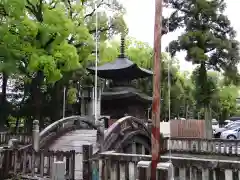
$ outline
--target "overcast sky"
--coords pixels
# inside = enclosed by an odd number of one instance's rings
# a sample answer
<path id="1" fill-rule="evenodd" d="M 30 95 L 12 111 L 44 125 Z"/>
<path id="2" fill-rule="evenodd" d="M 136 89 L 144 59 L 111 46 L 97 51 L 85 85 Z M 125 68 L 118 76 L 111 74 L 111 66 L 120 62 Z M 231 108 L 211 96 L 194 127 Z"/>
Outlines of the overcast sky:
<path id="1" fill-rule="evenodd" d="M 154 16 L 154 0 L 122 0 L 125 7 L 127 11 L 125 18 L 129 28 L 129 35 L 136 38 L 137 39 L 146 42 L 148 42 L 152 47 L 153 43 L 153 38 Z M 237 38 L 240 42 L 240 19 L 239 21 L 240 14 L 239 10 L 240 4 L 240 0 L 227 0 L 227 6 L 226 13 L 231 21 L 234 27 L 238 34 Z M 164 50 L 168 43 L 172 40 L 177 39 L 177 37 L 182 33 L 179 31 L 177 32 L 171 33 L 162 37 L 162 46 L 163 50 Z M 193 69 L 193 66 L 189 63 L 184 60 L 184 53 L 180 53 L 176 55 L 180 61 L 181 69 L 182 70 L 189 70 Z M 164 9 L 162 14 L 169 14 L 168 10 Z"/>

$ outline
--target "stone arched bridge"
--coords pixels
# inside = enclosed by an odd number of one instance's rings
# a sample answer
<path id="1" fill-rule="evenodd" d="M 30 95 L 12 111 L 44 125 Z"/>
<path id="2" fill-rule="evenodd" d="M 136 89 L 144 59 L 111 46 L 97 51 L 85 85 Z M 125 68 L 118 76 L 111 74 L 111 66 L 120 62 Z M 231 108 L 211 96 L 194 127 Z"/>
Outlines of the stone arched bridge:
<path id="1" fill-rule="evenodd" d="M 146 125 L 140 120 L 136 118 L 129 116 L 124 117 L 120 119 L 113 124 L 108 129 L 104 129 L 103 119 L 99 119 L 98 126 L 90 120 L 85 117 L 75 116 L 65 118 L 61 119 L 48 126 L 40 132 L 40 149 L 47 149 L 57 151 L 66 151 L 75 150 L 77 159 L 75 162 L 75 176 L 81 179 L 82 175 L 82 146 L 85 144 L 93 144 L 94 150 L 94 155 L 100 151 L 105 151 L 114 150 L 118 152 L 130 153 L 137 154 L 149 154 L 151 148 L 150 133 L 148 130 Z M 23 149 L 31 148 L 32 144 L 24 146 L 20 148 Z"/>
<path id="2" fill-rule="evenodd" d="M 120 119 L 116 122 L 108 129 L 104 129 L 103 124 L 103 119 L 99 119 L 98 125 L 95 124 L 90 120 L 85 117 L 75 116 L 65 118 L 61 119 L 48 126 L 40 132 L 40 148 L 46 148 L 50 150 L 58 150 L 65 151 L 74 150 L 78 153 L 81 153 L 82 145 L 92 143 L 94 146 L 95 153 L 101 149 L 103 151 L 111 150 L 115 150 L 119 152 L 132 152 L 136 150 L 132 149 L 132 143 L 137 147 L 136 151 L 140 149 L 146 153 L 150 153 L 150 133 L 148 130 L 146 125 L 140 120 L 136 118 L 130 116 L 124 117 Z M 31 146 L 30 144 L 28 145 L 21 148 L 27 148 Z"/>

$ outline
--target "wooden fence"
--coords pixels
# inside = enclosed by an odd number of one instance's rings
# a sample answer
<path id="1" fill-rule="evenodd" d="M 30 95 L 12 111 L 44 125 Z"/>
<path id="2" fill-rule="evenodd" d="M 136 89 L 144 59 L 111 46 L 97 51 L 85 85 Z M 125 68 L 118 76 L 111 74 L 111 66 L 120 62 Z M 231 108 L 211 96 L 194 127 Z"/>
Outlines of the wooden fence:
<path id="1" fill-rule="evenodd" d="M 41 150 L 37 152 L 28 149 L 20 150 L 4 149 L 0 154 L 1 163 L 0 170 L 0 179 L 3 179 L 11 177 L 28 179 L 30 177 L 36 177 L 44 179 L 52 178 L 53 174 L 53 165 L 54 161 L 59 160 L 66 162 L 65 169 L 65 179 L 74 180 L 75 174 L 75 151 L 61 152 L 63 151 L 49 151 Z"/>
<path id="2" fill-rule="evenodd" d="M 171 137 L 180 137 L 203 138 L 205 137 L 205 124 L 204 120 L 172 120 L 170 123 L 170 127 Z"/>
<path id="3" fill-rule="evenodd" d="M 6 132 L 0 132 L 0 146 L 7 145 L 10 139 L 15 139 L 13 138 L 20 140 L 18 141 L 20 145 L 26 145 L 31 143 L 32 142 L 32 138 L 31 134 L 23 133 L 19 134 L 15 134 Z"/>

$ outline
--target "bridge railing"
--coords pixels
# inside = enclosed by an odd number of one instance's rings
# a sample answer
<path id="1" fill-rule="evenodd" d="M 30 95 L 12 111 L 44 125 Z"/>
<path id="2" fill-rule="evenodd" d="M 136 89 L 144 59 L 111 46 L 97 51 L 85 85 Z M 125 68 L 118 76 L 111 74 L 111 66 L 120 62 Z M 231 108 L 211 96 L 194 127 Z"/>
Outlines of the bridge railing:
<path id="1" fill-rule="evenodd" d="M 167 144 L 168 148 L 166 149 L 170 150 L 175 153 L 196 154 L 217 155 L 238 156 L 240 155 L 240 140 L 236 140 L 216 139 L 211 139 L 191 138 L 167 138 L 163 141 L 165 141 L 165 147 Z"/>
<path id="2" fill-rule="evenodd" d="M 44 147 L 48 146 L 48 142 L 51 142 L 68 132 L 72 131 L 78 127 L 80 126 L 86 128 L 96 129 L 96 127 L 93 122 L 89 120 L 89 117 L 75 116 L 71 116 L 69 117 L 63 118 L 51 124 L 41 131 L 39 135 L 39 141 L 40 139 L 39 146 L 40 148 L 44 148 Z M 25 146 L 20 149 L 26 149 L 31 147 L 32 145 L 33 144 L 29 144 Z"/>
<path id="3" fill-rule="evenodd" d="M 40 150 L 38 153 L 33 150 L 25 149 L 21 150 L 13 149 L 6 149 L 0 152 L 1 167 L 0 165 L 0 175 L 1 179 L 12 177 L 19 178 L 24 178 L 29 179 L 26 177 L 36 177 L 44 179 L 46 178 L 50 178 L 54 175 L 53 172 L 54 170 L 53 165 L 56 160 L 61 160 L 66 162 L 65 168 L 64 170 L 66 179 L 74 179 L 75 174 L 75 151 L 65 151 L 67 152 L 59 151 L 52 151 Z"/>
<path id="4" fill-rule="evenodd" d="M 199 158 L 191 156 L 166 156 L 162 155 L 158 163 L 156 175 L 158 180 L 197 180 L 195 179 L 202 180 L 240 180 L 240 161 L 234 159 L 230 160 L 218 159 L 213 157 L 209 158 Z M 106 152 L 100 153 L 98 158 L 89 157 L 89 159 L 83 158 L 83 169 L 84 174 L 83 179 L 85 180 L 96 179 L 113 180 L 118 179 L 125 180 L 129 179 L 130 180 L 146 180 L 150 179 L 151 171 L 151 155 L 131 154 L 117 153 L 113 151 Z"/>

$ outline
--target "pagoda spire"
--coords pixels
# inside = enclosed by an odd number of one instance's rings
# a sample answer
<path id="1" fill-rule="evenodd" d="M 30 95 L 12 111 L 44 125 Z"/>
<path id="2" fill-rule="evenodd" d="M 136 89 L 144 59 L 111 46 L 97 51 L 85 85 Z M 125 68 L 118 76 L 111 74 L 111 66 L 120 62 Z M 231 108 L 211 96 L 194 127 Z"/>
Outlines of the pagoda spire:
<path id="1" fill-rule="evenodd" d="M 125 39 L 124 35 L 121 35 L 121 39 L 120 52 L 119 58 L 125 58 Z"/>

